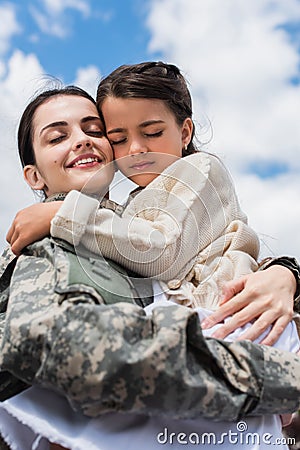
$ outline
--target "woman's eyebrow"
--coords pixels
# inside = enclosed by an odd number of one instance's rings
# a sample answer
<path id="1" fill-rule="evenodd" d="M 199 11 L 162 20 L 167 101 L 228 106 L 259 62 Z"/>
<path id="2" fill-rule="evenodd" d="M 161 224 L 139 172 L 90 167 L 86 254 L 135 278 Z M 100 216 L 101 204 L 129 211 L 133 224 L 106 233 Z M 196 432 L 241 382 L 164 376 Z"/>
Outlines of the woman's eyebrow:
<path id="1" fill-rule="evenodd" d="M 41 129 L 39 135 L 41 135 L 46 129 L 51 128 L 57 127 L 60 126 L 66 126 L 68 125 L 66 121 L 56 121 L 58 122 L 53 122 L 47 125 Z"/>
<path id="2" fill-rule="evenodd" d="M 83 123 L 89 122 L 90 121 L 94 121 L 96 120 L 100 122 L 101 124 L 102 122 L 102 121 L 99 116 L 86 116 L 88 117 L 84 117 L 81 121 Z"/>
<path id="3" fill-rule="evenodd" d="M 53 128 L 61 126 L 66 126 L 69 124 L 65 121 L 55 121 L 57 122 L 53 122 L 47 125 L 41 129 L 40 134 L 41 135 L 46 129 Z M 97 116 L 86 116 L 88 117 L 84 117 L 81 121 L 82 123 L 86 123 L 91 121 L 95 121 L 96 120 L 102 123 L 100 118 Z"/>

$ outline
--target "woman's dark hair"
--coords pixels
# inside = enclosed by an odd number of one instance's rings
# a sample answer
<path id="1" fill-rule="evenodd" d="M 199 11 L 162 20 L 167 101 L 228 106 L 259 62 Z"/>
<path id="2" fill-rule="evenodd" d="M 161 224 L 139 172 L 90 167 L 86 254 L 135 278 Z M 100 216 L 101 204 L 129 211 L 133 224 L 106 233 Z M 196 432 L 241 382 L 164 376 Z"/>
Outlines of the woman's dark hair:
<path id="1" fill-rule="evenodd" d="M 52 97 L 64 95 L 77 96 L 84 97 L 88 99 L 96 105 L 95 99 L 85 91 L 77 86 L 69 85 L 69 86 L 50 89 L 44 91 L 36 96 L 26 107 L 21 117 L 18 129 L 18 148 L 20 160 L 23 167 L 29 164 L 35 164 L 35 156 L 33 146 L 33 121 L 36 109 L 50 98 Z"/>
<path id="2" fill-rule="evenodd" d="M 97 106 L 101 117 L 104 123 L 103 116 L 101 112 L 102 105 L 105 99 L 110 96 L 118 98 L 135 98 L 158 99 L 164 102 L 169 109 L 175 116 L 178 125 L 182 125 L 186 118 L 192 118 L 192 99 L 185 79 L 178 68 L 174 65 L 168 64 L 161 62 L 144 62 L 139 64 L 127 65 L 122 65 L 100 81 L 97 91 Z M 183 157 L 196 151 L 193 141 L 195 126 L 193 126 L 193 131 L 192 138 L 186 150 L 183 150 Z"/>

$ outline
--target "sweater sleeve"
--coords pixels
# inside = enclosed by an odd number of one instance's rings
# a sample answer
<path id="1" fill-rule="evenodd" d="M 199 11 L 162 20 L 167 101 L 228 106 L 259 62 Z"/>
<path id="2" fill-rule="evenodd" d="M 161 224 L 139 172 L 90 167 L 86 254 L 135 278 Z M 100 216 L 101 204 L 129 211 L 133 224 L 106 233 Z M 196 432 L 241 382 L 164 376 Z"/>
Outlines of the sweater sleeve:
<path id="1" fill-rule="evenodd" d="M 216 239 L 222 235 L 230 223 L 234 220 L 246 222 L 246 218 L 239 207 L 231 180 L 225 168 L 216 158 L 202 152 L 179 160 L 170 166 L 131 201 L 120 217 L 112 211 L 98 208 L 97 202 L 77 192 L 69 193 L 63 205 L 53 220 L 51 227 L 51 235 L 67 240 L 75 246 L 80 242 L 90 250 L 112 259 L 143 276 L 156 278 L 165 281 L 176 279 L 183 280 L 201 255 Z"/>

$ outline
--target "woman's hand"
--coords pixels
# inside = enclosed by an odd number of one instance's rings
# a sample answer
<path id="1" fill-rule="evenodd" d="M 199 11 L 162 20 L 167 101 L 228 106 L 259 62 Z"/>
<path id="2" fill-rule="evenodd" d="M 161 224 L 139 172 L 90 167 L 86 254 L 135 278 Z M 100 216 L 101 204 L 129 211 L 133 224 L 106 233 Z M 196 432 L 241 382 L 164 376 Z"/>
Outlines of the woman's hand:
<path id="1" fill-rule="evenodd" d="M 281 423 L 282 423 L 282 427 L 285 427 L 291 424 L 293 418 L 293 414 L 282 414 L 284 415 L 280 415 Z"/>
<path id="2" fill-rule="evenodd" d="M 256 321 L 239 338 L 239 340 L 246 339 L 253 341 L 257 338 L 270 326 L 272 326 L 270 331 L 266 337 L 261 341 L 261 344 L 272 345 L 277 341 L 286 326 L 292 318 L 293 314 L 293 299 L 296 289 L 296 281 L 292 271 L 282 266 L 274 265 L 266 269 L 250 274 L 228 283 L 224 287 L 219 309 L 203 321 L 201 325 L 203 329 L 209 328 L 222 321 L 228 316 L 232 316 L 229 320 L 216 331 L 212 336 L 221 339 L 225 337 L 235 329 L 251 321 Z"/>
<path id="3" fill-rule="evenodd" d="M 51 221 L 60 207 L 62 203 L 61 201 L 57 201 L 53 202 L 35 204 L 25 208 L 17 213 L 9 230 L 6 237 L 7 241 L 10 243 L 12 251 L 17 255 L 19 255 L 22 249 L 28 245 L 50 234 L 50 227 Z"/>
<path id="4" fill-rule="evenodd" d="M 50 443 L 50 445 L 49 449 L 52 450 L 67 450 L 66 448 L 61 446 L 61 445 L 53 443 Z"/>

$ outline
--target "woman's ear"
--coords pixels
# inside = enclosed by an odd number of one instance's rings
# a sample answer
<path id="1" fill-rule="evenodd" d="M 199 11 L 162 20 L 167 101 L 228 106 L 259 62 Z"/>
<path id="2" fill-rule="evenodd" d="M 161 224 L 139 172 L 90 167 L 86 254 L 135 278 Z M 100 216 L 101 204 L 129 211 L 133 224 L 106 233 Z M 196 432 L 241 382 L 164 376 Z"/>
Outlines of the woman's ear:
<path id="1" fill-rule="evenodd" d="M 26 165 L 23 170 L 24 178 L 30 187 L 34 190 L 42 190 L 44 189 L 46 185 L 44 180 L 39 171 L 35 165 Z"/>
<path id="2" fill-rule="evenodd" d="M 182 141 L 183 147 L 187 146 L 190 142 L 191 141 L 193 132 L 194 126 L 193 122 L 191 118 L 186 118 L 183 123 L 182 128 Z"/>

